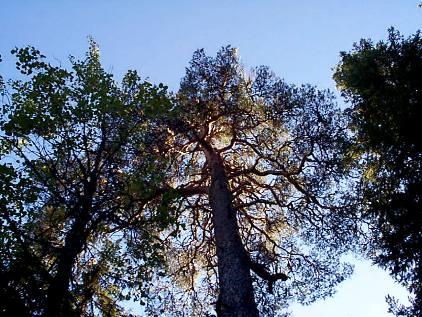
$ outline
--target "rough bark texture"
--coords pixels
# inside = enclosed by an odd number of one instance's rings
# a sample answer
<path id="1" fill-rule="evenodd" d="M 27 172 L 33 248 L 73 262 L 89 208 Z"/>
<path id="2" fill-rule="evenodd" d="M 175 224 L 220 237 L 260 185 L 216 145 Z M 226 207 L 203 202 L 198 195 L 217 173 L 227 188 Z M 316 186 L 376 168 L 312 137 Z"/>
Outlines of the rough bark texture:
<path id="1" fill-rule="evenodd" d="M 217 250 L 220 293 L 217 306 L 217 314 L 222 317 L 245 316 L 259 316 L 256 303 L 254 297 L 250 268 L 247 256 L 239 234 L 235 210 L 233 209 L 231 193 L 228 188 L 228 182 L 224 167 L 223 162 L 217 153 L 211 149 L 206 149 L 206 155 L 211 174 L 211 182 L 209 190 L 209 199 L 213 214 L 213 220 L 215 240 Z"/>

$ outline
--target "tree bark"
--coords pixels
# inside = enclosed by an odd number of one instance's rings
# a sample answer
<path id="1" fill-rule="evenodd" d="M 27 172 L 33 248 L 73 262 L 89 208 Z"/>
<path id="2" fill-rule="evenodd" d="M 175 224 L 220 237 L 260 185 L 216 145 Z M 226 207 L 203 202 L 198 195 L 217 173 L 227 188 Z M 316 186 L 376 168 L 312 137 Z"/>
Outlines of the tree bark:
<path id="1" fill-rule="evenodd" d="M 211 175 L 211 182 L 209 190 L 209 200 L 213 214 L 213 221 L 215 241 L 217 250 L 219 282 L 220 292 L 216 310 L 219 317 L 252 317 L 259 316 L 254 296 L 249 260 L 240 237 L 237 221 L 236 213 L 232 206 L 232 195 L 228 187 L 228 180 L 225 171 L 223 162 L 220 156 L 208 145 L 205 149 L 207 160 Z"/>
<path id="2" fill-rule="evenodd" d="M 65 241 L 65 244 L 61 251 L 59 256 L 57 259 L 57 270 L 49 286 L 47 293 L 47 316 L 51 317 L 76 315 L 71 306 L 70 300 L 67 296 L 68 288 L 72 273 L 72 269 L 80 252 L 82 251 L 86 243 L 87 235 L 88 237 L 86 226 L 89 220 L 89 216 L 87 216 L 76 219 L 71 231 Z"/>
<path id="3" fill-rule="evenodd" d="M 86 245 L 90 230 L 88 225 L 92 220 L 92 213 L 91 215 L 93 195 L 96 189 L 96 179 L 94 176 L 91 181 L 86 183 L 83 197 L 79 203 L 73 208 L 73 212 L 75 219 L 73 224 L 65 239 L 65 243 L 60 252 L 57 258 L 57 269 L 47 291 L 47 317 L 70 316 L 76 316 L 76 312 L 72 307 L 71 298 L 68 297 L 68 289 L 72 274 L 72 270 L 78 256 L 83 250 Z"/>

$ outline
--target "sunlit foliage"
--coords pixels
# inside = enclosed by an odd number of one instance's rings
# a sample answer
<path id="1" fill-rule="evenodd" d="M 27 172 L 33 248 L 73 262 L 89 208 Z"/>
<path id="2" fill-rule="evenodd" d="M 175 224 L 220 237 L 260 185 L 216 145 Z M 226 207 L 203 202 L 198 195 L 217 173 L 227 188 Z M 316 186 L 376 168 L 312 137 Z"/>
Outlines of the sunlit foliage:
<path id="1" fill-rule="evenodd" d="M 242 242 L 246 251 L 253 276 L 255 295 L 261 313 L 265 316 L 283 315 L 289 302 L 309 303 L 332 294 L 336 285 L 351 273 L 350 267 L 340 263 L 339 255 L 353 245 L 353 236 L 356 228 L 352 218 L 346 217 L 354 207 L 349 196 L 344 194 L 338 155 L 345 135 L 345 123 L 330 94 L 310 86 L 295 87 L 278 78 L 266 67 L 260 67 L 248 72 L 243 68 L 234 49 L 227 47 L 220 50 L 215 58 L 206 56 L 203 50 L 195 52 L 175 100 L 175 105 L 164 118 L 169 130 L 168 144 L 172 144 L 168 154 L 172 167 L 167 176 L 167 181 L 174 188 L 184 189 L 188 195 L 181 195 L 173 205 L 178 220 L 173 233 L 168 236 L 168 276 L 158 281 L 156 291 L 164 300 L 149 303 L 151 314 L 171 316 L 201 316 L 214 313 L 212 307 L 216 304 L 218 291 L 218 260 L 215 242 L 216 237 L 209 191 L 211 176 L 207 149 L 211 149 L 222 159 Z M 167 303 L 179 303 L 170 307 Z"/>
<path id="2" fill-rule="evenodd" d="M 343 95 L 352 105 L 348 111 L 353 138 L 347 152 L 347 168 L 359 170 L 362 176 L 362 213 L 365 220 L 371 220 L 372 247 L 370 256 L 377 263 L 386 269 L 414 295 L 413 306 L 409 308 L 399 307 L 392 308 L 398 316 L 422 316 L 422 133 L 421 123 L 422 113 L 422 40 L 420 31 L 406 39 L 395 30 L 390 28 L 388 40 L 377 43 L 367 40 L 362 40 L 356 44 L 351 52 L 344 52 L 334 77 Z"/>
<path id="3" fill-rule="evenodd" d="M 144 296 L 144 284 L 148 282 L 151 267 L 160 264 L 159 231 L 169 223 L 169 218 L 148 207 L 148 203 L 161 198 L 160 194 L 150 190 L 161 181 L 160 171 L 165 164 L 150 138 L 158 126 L 152 121 L 145 118 L 147 112 L 155 111 L 157 105 L 168 103 L 166 87 L 157 87 L 140 79 L 136 72 L 130 71 L 125 75 L 120 86 L 114 80 L 100 65 L 98 46 L 91 40 L 89 51 L 84 60 L 70 59 L 70 70 L 49 64 L 38 50 L 28 47 L 11 51 L 17 58 L 16 65 L 23 79 L 2 83 L 3 96 L 0 143 L 1 158 L 0 173 L 0 272 L 0 313 L 23 316 L 28 315 L 69 316 L 92 315 L 119 316 L 124 311 L 117 303 L 123 299 Z"/>

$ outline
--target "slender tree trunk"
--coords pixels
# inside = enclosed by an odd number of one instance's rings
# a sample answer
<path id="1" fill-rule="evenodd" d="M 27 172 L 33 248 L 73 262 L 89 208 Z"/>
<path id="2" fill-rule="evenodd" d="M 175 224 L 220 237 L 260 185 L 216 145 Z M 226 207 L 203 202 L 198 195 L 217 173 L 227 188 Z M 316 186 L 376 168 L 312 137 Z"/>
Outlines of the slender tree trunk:
<path id="1" fill-rule="evenodd" d="M 213 214 L 214 233 L 217 250 L 219 282 L 220 293 L 217 305 L 217 313 L 219 317 L 246 317 L 244 316 L 253 317 L 259 315 L 254 297 L 252 281 L 249 264 L 244 247 L 241 240 L 235 211 L 232 206 L 232 195 L 228 188 L 228 182 L 223 163 L 221 157 L 209 147 L 205 151 L 207 157 L 207 161 L 211 172 L 211 182 L 209 190 L 209 199 Z"/>
<path id="2" fill-rule="evenodd" d="M 69 283 L 71 276 L 72 268 L 74 263 L 74 259 L 78 253 L 70 251 L 71 252 L 66 251 L 67 254 L 62 256 L 60 260 L 57 267 L 57 272 L 51 282 L 48 289 L 47 296 L 47 313 L 46 315 L 50 317 L 65 316 L 66 314 L 70 314 L 71 310 L 69 306 L 68 300 L 66 298 L 66 294 L 68 290 Z"/>
<path id="3" fill-rule="evenodd" d="M 83 197 L 78 204 L 74 208 L 72 213 L 75 217 L 75 220 L 65 239 L 65 243 L 60 252 L 57 258 L 57 266 L 56 273 L 51 282 L 47 291 L 47 317 L 70 316 L 76 316 L 76 312 L 71 306 L 71 300 L 68 296 L 68 289 L 72 274 L 72 270 L 78 256 L 83 250 L 87 242 L 90 231 L 87 226 L 92 220 L 92 207 L 93 195 L 96 189 L 96 182 L 97 178 L 92 175 L 92 180 L 85 184 Z"/>
<path id="4" fill-rule="evenodd" d="M 87 212 L 82 212 L 78 218 L 75 221 L 65 241 L 65 243 L 57 259 L 57 267 L 56 272 L 49 286 L 47 293 L 47 316 L 51 317 L 66 316 L 76 316 L 76 313 L 71 306 L 71 300 L 68 296 L 68 289 L 72 274 L 72 270 L 78 256 L 82 251 L 86 243 L 89 233 L 87 226 L 88 223 L 91 219 Z"/>

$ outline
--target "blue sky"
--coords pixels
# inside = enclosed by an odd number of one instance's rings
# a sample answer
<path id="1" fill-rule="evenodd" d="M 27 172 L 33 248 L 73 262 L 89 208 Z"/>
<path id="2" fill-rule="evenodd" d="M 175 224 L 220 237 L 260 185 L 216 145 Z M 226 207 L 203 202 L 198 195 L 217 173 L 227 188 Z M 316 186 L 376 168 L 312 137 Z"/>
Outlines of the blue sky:
<path id="1" fill-rule="evenodd" d="M 419 1 L 403 0 L 357 0 L 349 1 L 319 0 L 298 1 L 272 0 L 226 0 L 180 1 L 78 0 L 67 1 L 61 0 L 0 0 L 0 53 L 5 61 L 0 64 L 0 73 L 6 77 L 12 74 L 13 62 L 8 52 L 15 46 L 34 45 L 50 58 L 65 63 L 68 55 L 82 56 L 87 48 L 87 36 L 93 36 L 100 46 L 103 64 L 119 78 L 128 69 L 137 69 L 143 77 L 149 77 L 152 82 L 163 82 L 176 89 L 194 49 L 203 48 L 212 55 L 222 46 L 230 44 L 238 48 L 243 62 L 249 66 L 267 65 L 280 76 L 293 83 L 310 83 L 322 88 L 336 89 L 332 78 L 332 69 L 339 60 L 339 51 L 351 49 L 353 43 L 362 38 L 382 39 L 386 37 L 387 27 L 394 26 L 405 35 L 409 35 L 421 27 L 422 9 L 416 8 Z M 384 298 L 387 293 L 394 293 L 405 297 L 403 290 L 396 286 L 386 274 L 358 260 L 356 274 L 342 285 L 334 298 L 306 307 L 292 307 L 296 317 L 347 317 L 351 316 L 370 317 L 387 316 Z"/>

